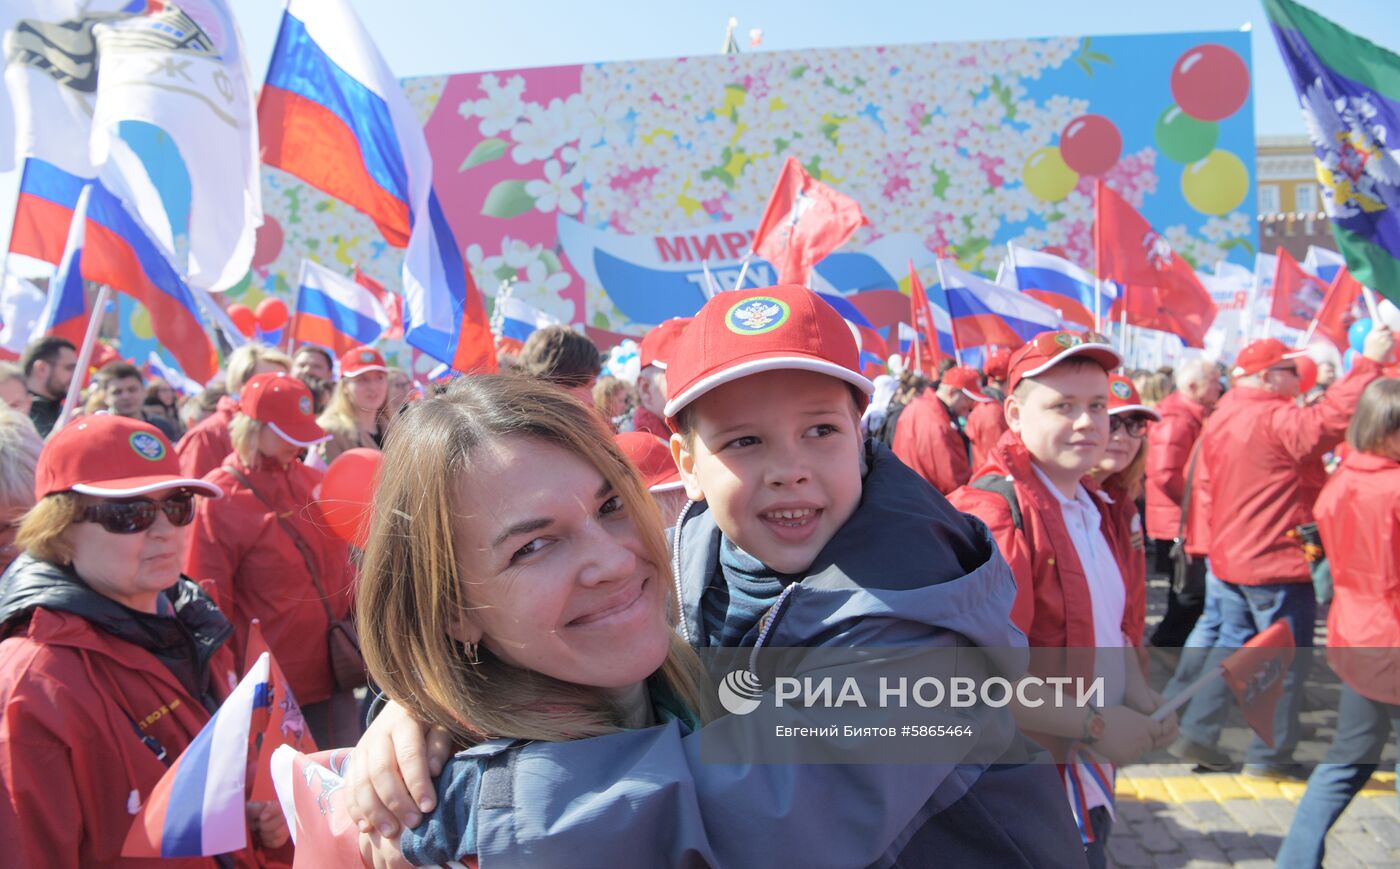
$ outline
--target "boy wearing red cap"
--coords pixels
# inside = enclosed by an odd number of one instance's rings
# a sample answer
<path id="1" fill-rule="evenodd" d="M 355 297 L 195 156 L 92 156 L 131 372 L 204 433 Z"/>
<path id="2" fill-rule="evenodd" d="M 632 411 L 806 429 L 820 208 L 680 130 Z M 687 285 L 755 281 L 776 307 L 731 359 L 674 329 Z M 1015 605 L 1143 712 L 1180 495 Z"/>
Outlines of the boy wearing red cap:
<path id="1" fill-rule="evenodd" d="M 1077 759 L 1064 767 L 1067 787 L 1091 866 L 1104 865 L 1104 847 L 1113 814 L 1113 765 L 1098 761 L 1099 756 L 1119 765 L 1170 742 L 1175 730 L 1172 722 L 1155 723 L 1147 717 L 1160 703 L 1135 665 L 1133 647 L 1140 643 L 1140 629 L 1134 629 L 1143 590 L 1129 582 L 1130 542 L 1120 533 L 1109 507 L 1086 477 L 1103 458 L 1110 435 L 1108 374 L 1121 360 L 1107 344 L 1090 343 L 1074 333 L 1041 333 L 1011 357 L 1006 412 L 1009 428 L 971 485 L 954 492 L 951 502 L 988 523 L 1019 584 L 1012 618 L 1027 633 L 1032 649 L 1099 649 L 1092 659 L 1075 662 L 1072 670 L 1091 668 L 1106 681 L 1105 707 L 1077 717 L 1055 708 L 1020 716 L 1023 725 L 1045 735 L 1044 742 Z M 1087 744 L 1094 754 L 1080 753 Z"/>
<path id="2" fill-rule="evenodd" d="M 990 351 L 984 365 L 987 382 L 982 392 L 993 400 L 976 404 L 968 414 L 964 430 L 971 444 L 971 470 L 975 473 L 983 464 L 990 453 L 1007 429 L 1003 404 L 1005 399 L 1005 383 L 1008 376 L 1011 351 L 998 346 Z"/>
<path id="3" fill-rule="evenodd" d="M 958 366 L 945 371 L 936 390 L 926 390 L 906 407 L 897 422 L 893 445 L 895 455 L 941 492 L 947 494 L 966 484 L 970 476 L 969 440 L 959 421 L 969 414 L 976 405 L 994 403 L 992 398 L 982 392 L 979 376 L 973 368 Z"/>
<path id="4" fill-rule="evenodd" d="M 1201 436 L 1195 482 L 1210 533 L 1205 612 L 1185 644 L 1190 649 L 1212 648 L 1204 663 L 1210 667 L 1277 621 L 1288 621 L 1297 647 L 1312 647 L 1317 604 L 1309 565 L 1296 529 L 1313 521 L 1313 504 L 1324 477 L 1323 456 L 1340 444 L 1365 387 L 1378 378 L 1395 344 L 1391 331 L 1379 325 L 1367 336 L 1362 354 L 1347 377 L 1333 385 L 1315 405 L 1299 407 L 1300 378 L 1296 360 L 1304 354 L 1273 338 L 1251 342 L 1236 358 L 1233 387 L 1219 402 Z M 1245 773 L 1272 778 L 1301 778 L 1301 766 L 1291 759 L 1298 740 L 1302 692 L 1297 688 L 1306 673 L 1307 656 L 1299 656 L 1286 676 L 1273 723 L 1274 748 L 1254 737 L 1246 754 Z M 1208 686 L 1194 696 L 1182 715 L 1181 738 L 1171 749 L 1176 756 L 1215 767 L 1229 762 L 1215 747 L 1229 709 L 1228 689 L 1222 683 Z M 1178 666 L 1176 685 L 1202 665 L 1198 655 L 1184 655 Z"/>
<path id="5" fill-rule="evenodd" d="M 664 417 L 667 384 L 666 373 L 670 356 L 677 339 L 692 318 L 675 318 L 655 326 L 644 336 L 639 349 L 640 371 L 637 382 L 638 406 L 634 412 L 632 422 L 632 430 L 646 433 L 662 438 L 669 438 L 672 432 Z"/>

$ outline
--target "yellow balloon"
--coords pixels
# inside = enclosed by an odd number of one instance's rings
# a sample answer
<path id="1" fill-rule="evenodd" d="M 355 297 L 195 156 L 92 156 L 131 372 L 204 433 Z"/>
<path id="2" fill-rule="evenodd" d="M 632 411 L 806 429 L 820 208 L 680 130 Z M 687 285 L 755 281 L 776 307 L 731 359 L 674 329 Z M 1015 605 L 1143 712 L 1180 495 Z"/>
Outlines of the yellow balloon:
<path id="1" fill-rule="evenodd" d="M 1065 198 L 1075 187 L 1080 176 L 1066 165 L 1058 147 L 1045 147 L 1034 152 L 1027 160 L 1023 169 L 1023 180 L 1028 190 L 1036 197 L 1047 202 L 1056 202 Z"/>
<path id="2" fill-rule="evenodd" d="M 153 328 L 149 311 L 143 306 L 137 306 L 131 317 L 130 324 L 132 332 L 140 339 L 147 340 L 153 338 Z"/>
<path id="3" fill-rule="evenodd" d="M 1181 185 L 1184 197 L 1195 210 L 1208 215 L 1223 215 L 1237 208 L 1247 197 L 1249 182 L 1249 173 L 1243 162 L 1232 152 L 1217 149 L 1212 151 L 1203 159 L 1186 167 L 1183 172 Z"/>

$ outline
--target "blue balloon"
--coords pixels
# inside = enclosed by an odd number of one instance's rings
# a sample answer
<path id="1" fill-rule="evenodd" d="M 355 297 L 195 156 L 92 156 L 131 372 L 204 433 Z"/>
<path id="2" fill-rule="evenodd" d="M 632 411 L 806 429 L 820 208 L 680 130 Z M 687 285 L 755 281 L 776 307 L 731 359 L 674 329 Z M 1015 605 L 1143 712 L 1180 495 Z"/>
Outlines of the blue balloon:
<path id="1" fill-rule="evenodd" d="M 1364 343 L 1366 338 L 1373 329 L 1373 321 L 1369 318 L 1362 318 L 1354 322 L 1348 330 L 1348 341 L 1351 348 L 1360 353 L 1364 351 Z"/>
<path id="2" fill-rule="evenodd" d="M 1343 370 L 1346 374 L 1350 372 L 1356 359 L 1361 355 L 1356 349 L 1349 348 L 1343 356 L 1342 363 Z"/>

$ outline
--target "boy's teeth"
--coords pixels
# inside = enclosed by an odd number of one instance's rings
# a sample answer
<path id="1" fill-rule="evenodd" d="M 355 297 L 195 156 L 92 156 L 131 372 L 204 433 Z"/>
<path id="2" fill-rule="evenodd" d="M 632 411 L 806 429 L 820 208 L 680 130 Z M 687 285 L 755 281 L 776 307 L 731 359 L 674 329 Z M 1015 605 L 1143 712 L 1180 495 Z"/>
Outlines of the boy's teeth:
<path id="1" fill-rule="evenodd" d="M 792 520 L 804 518 L 812 514 L 814 511 L 810 509 L 792 510 L 782 510 L 770 511 L 768 515 L 772 518 Z"/>

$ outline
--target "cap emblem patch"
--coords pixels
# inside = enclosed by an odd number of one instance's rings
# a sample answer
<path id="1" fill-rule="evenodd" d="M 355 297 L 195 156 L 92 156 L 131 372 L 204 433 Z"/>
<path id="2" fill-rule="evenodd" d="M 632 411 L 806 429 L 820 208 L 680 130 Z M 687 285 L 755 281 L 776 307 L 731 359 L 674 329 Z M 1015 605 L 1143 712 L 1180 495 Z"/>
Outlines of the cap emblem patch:
<path id="1" fill-rule="evenodd" d="M 726 314 L 725 323 L 731 332 L 741 335 L 758 335 L 773 331 L 789 320 L 790 310 L 787 304 L 775 298 L 759 296 L 747 299 L 732 306 Z"/>
<path id="2" fill-rule="evenodd" d="M 1113 381 L 1110 386 L 1110 390 L 1115 397 L 1122 400 L 1127 400 L 1131 398 L 1131 389 L 1128 384 L 1121 381 Z"/>
<path id="3" fill-rule="evenodd" d="M 135 432 L 129 436 L 129 444 L 138 455 L 149 461 L 159 461 L 165 457 L 166 453 L 165 447 L 158 437 L 145 432 Z"/>

